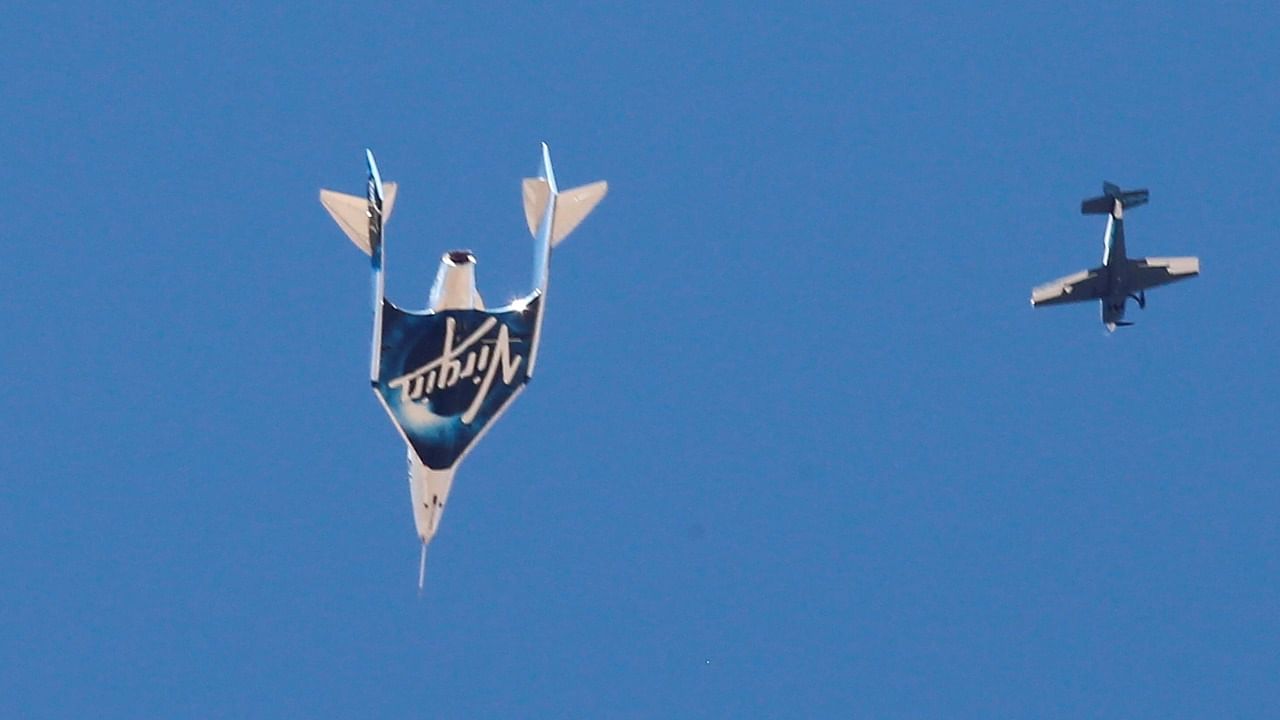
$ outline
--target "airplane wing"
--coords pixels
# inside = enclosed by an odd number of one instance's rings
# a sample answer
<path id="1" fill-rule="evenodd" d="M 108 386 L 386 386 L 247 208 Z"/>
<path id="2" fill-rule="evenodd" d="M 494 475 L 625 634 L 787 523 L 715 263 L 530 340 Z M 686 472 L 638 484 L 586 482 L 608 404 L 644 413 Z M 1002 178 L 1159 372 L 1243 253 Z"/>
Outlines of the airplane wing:
<path id="1" fill-rule="evenodd" d="M 1136 292 L 1188 278 L 1194 277 L 1199 274 L 1199 259 L 1195 257 L 1151 257 L 1131 261 L 1128 284 L 1131 291 Z"/>
<path id="2" fill-rule="evenodd" d="M 1061 304 L 1100 299 L 1105 292 L 1105 277 L 1104 268 L 1094 268 L 1067 276 L 1034 288 L 1031 297 L 1032 306 Z"/>

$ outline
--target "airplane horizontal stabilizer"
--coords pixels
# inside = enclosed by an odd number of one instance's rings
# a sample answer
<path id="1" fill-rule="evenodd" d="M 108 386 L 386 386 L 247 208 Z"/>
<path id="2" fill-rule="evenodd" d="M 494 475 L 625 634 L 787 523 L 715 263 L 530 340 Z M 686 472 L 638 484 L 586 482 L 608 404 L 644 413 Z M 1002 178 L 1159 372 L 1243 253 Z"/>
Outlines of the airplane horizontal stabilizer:
<path id="1" fill-rule="evenodd" d="M 555 205 L 555 215 L 553 224 L 551 241 L 553 247 L 563 241 L 592 211 L 605 196 L 608 188 L 606 180 L 589 184 L 558 193 Z"/>
<path id="2" fill-rule="evenodd" d="M 1104 195 L 1082 201 L 1081 212 L 1086 215 L 1095 214 L 1105 215 L 1113 213 L 1117 199 L 1119 200 L 1122 209 L 1126 209 L 1139 206 L 1148 203 L 1149 193 L 1147 189 L 1125 191 L 1115 184 L 1104 182 L 1103 187 Z"/>
<path id="3" fill-rule="evenodd" d="M 524 209 L 529 230 L 532 236 L 537 237 L 538 229 L 546 210 L 550 193 L 550 188 L 546 180 L 541 178 L 525 178 L 522 183 L 522 190 Z"/>
<path id="4" fill-rule="evenodd" d="M 567 237 L 594 209 L 607 193 L 608 186 L 606 181 L 600 181 L 560 192 L 556 196 L 553 225 L 551 229 L 551 244 L 554 248 Z M 536 237 L 539 225 L 541 224 L 551 190 L 547 181 L 541 178 L 528 178 L 523 181 L 522 189 L 526 218 L 530 233 Z"/>
<path id="5" fill-rule="evenodd" d="M 368 200 L 364 197 L 360 197 L 329 190 L 320 190 L 320 201 L 334 220 L 355 245 L 368 255 L 372 254 L 368 233 L 369 216 L 368 211 Z M 387 182 L 382 185 L 383 191 L 383 222 L 388 221 L 393 208 L 397 192 L 397 183 Z"/>

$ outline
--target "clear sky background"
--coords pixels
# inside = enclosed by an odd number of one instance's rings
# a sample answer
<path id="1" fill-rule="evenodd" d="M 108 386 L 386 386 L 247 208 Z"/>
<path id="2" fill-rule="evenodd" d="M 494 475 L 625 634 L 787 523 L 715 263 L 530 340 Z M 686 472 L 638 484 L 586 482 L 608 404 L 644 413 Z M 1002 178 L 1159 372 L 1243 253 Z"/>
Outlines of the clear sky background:
<path id="1" fill-rule="evenodd" d="M 325 2 L 193 11 L 184 3 L 41 3 L 7 13 L 0 31 L 0 182 L 5 190 L 0 349 L 0 716 L 40 718 L 506 717 L 1259 718 L 1280 716 L 1280 569 L 1276 268 L 1280 266 L 1280 12 L 1273 3 L 865 4 L 851 3 L 419 6 Z M 547 140 L 563 187 L 607 178 L 611 194 L 557 254 L 538 378 L 461 468 L 420 596 L 402 444 L 367 386 L 368 267 L 316 201 L 320 186 L 361 193 L 366 145 L 403 190 L 388 229 L 389 295 L 406 306 L 423 305 L 441 251 L 473 248 L 490 304 L 527 291 L 531 252 L 518 192 Z M 1077 209 L 1105 180 L 1151 188 L 1151 203 L 1127 217 L 1131 255 L 1201 255 L 1203 277 L 1152 293 L 1135 326 L 1107 336 L 1093 304 L 1031 310 L 1030 287 L 1099 263 L 1104 222 Z"/>

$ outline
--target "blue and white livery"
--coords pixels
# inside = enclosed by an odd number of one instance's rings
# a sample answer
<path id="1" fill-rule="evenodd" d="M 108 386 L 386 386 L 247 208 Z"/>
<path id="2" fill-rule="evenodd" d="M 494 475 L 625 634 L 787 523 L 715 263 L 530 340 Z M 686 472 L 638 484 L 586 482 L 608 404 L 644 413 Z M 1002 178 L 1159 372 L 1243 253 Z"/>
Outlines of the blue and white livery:
<path id="1" fill-rule="evenodd" d="M 604 181 L 558 192 L 547 145 L 542 145 L 542 173 L 522 182 L 526 220 L 535 241 L 533 289 L 529 294 L 502 308 L 487 310 L 475 284 L 476 257 L 468 250 L 447 251 L 442 258 L 426 310 L 406 311 L 385 298 L 383 228 L 394 206 L 397 185 L 382 180 L 371 152 L 367 151 L 368 179 L 365 199 L 322 189 L 319 200 L 355 245 L 370 256 L 373 280 L 374 320 L 370 378 L 374 391 L 407 444 L 410 487 L 416 528 L 423 545 L 424 568 L 426 547 L 437 532 L 457 468 L 480 438 L 524 388 L 534 373 L 547 290 L 552 251 L 590 213 L 608 191 Z"/>

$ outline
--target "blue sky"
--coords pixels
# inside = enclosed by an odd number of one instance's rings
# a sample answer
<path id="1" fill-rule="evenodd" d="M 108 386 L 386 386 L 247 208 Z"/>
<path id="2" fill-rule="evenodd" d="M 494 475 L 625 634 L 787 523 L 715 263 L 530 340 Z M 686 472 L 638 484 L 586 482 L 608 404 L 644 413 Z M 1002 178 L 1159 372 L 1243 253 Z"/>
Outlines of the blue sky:
<path id="1" fill-rule="evenodd" d="M 0 715 L 8 717 L 730 717 L 1275 717 L 1280 690 L 1275 267 L 1280 266 L 1279 13 L 1273 4 L 1084 3 L 1049 7 L 994 3 L 915 6 L 677 4 L 429 7 L 335 3 L 195 10 L 169 4 L 41 4 L 10 14 L 0 33 L 0 177 L 5 193 L 0 473 Z M 366 385 L 369 310 L 366 266 L 315 200 L 321 186 L 359 193 L 366 145 L 402 190 L 388 233 L 389 294 L 404 305 L 423 304 L 441 251 L 462 246 L 477 251 L 481 289 L 491 304 L 526 291 L 530 253 L 517 188 L 549 141 L 562 186 L 608 178 L 611 194 L 557 255 L 538 378 L 461 469 L 420 597 L 401 443 Z M 1106 336 L 1091 305 L 1031 310 L 1030 286 L 1097 264 L 1104 221 L 1077 211 L 1103 180 L 1151 188 L 1152 203 L 1127 218 L 1132 255 L 1201 255 L 1202 278 L 1152 293 L 1136 327 Z"/>

